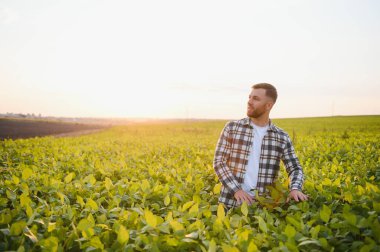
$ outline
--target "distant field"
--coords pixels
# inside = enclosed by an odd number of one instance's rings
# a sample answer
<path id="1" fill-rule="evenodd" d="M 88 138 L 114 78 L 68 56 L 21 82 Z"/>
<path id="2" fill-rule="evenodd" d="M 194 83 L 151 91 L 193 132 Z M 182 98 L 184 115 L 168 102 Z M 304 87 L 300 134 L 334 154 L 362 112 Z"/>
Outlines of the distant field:
<path id="1" fill-rule="evenodd" d="M 209 251 L 213 252 L 266 251 L 380 251 L 380 116 L 359 116 L 355 117 L 342 117 L 279 119 L 273 121 L 290 134 L 305 174 L 304 192 L 310 196 L 309 201 L 300 203 L 286 203 L 288 182 L 285 170 L 282 166 L 278 182 L 269 195 L 259 196 L 253 206 L 242 205 L 226 213 L 218 202 L 221 185 L 216 177 L 212 164 L 216 143 L 226 121 L 178 122 L 162 122 L 134 124 L 110 128 L 95 134 L 60 138 L 50 137 L 0 141 L 0 251 Z"/>
<path id="2" fill-rule="evenodd" d="M 105 128 L 104 126 L 84 124 L 69 123 L 63 122 L 42 121 L 38 120 L 11 119 L 10 119 L 0 118 L 0 139 L 10 139 L 27 138 L 40 136 L 53 135 L 67 133 L 82 131 L 87 131 Z"/>

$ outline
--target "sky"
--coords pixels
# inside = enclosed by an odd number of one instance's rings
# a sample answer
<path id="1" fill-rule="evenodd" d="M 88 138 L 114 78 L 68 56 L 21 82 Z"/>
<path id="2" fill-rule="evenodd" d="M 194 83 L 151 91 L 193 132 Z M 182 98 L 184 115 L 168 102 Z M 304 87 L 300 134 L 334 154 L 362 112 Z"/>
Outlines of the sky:
<path id="1" fill-rule="evenodd" d="M 275 85 L 278 91 L 278 99 L 271 113 L 271 118 L 380 114 L 380 1 L 329 0 L 253 1 L 164 0 L 154 1 L 46 0 L 0 0 L 0 113 L 34 113 L 46 116 L 85 117 L 206 118 L 211 119 L 238 119 L 246 116 L 246 106 L 251 87 L 255 83 L 266 82 Z"/>

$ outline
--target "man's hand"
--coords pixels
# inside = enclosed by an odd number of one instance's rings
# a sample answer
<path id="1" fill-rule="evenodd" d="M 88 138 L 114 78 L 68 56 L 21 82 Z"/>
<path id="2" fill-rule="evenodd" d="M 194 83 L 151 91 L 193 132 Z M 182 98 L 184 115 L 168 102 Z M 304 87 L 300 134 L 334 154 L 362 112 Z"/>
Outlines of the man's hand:
<path id="1" fill-rule="evenodd" d="M 308 200 L 308 196 L 302 193 L 301 191 L 294 189 L 293 191 L 292 189 L 288 197 L 286 202 L 288 203 L 291 200 L 289 199 L 293 199 L 297 202 L 302 201 L 306 201 Z"/>
<path id="2" fill-rule="evenodd" d="M 250 196 L 248 193 L 241 189 L 237 191 L 234 195 L 234 196 L 237 201 L 239 205 L 243 203 L 244 201 L 249 205 L 251 205 L 254 201 L 254 197 Z"/>

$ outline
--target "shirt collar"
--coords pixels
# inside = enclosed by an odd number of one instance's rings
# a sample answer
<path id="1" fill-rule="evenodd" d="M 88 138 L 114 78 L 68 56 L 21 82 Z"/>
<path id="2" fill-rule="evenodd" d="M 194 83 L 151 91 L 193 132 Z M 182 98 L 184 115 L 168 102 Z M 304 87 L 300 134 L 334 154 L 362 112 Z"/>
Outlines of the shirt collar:
<path id="1" fill-rule="evenodd" d="M 252 129 L 254 126 L 254 125 L 252 121 L 249 117 L 247 117 L 243 119 L 243 124 L 246 125 L 250 126 Z M 277 129 L 274 124 L 273 124 L 271 119 L 269 119 L 269 126 L 268 131 L 270 131 L 277 132 Z"/>

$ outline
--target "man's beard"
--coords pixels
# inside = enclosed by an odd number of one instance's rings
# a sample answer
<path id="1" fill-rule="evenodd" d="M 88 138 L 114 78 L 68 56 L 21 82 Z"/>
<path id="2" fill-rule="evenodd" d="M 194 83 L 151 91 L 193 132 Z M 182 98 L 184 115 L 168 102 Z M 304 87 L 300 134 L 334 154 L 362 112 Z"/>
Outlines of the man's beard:
<path id="1" fill-rule="evenodd" d="M 265 110 L 258 110 L 257 109 L 253 110 L 252 112 L 249 112 L 247 109 L 247 116 L 251 118 L 258 118 L 264 114 L 265 112 Z"/>

